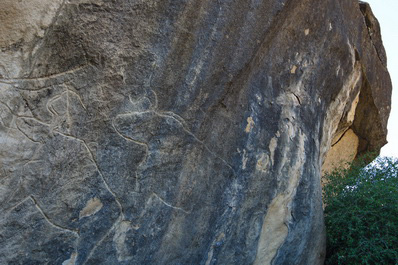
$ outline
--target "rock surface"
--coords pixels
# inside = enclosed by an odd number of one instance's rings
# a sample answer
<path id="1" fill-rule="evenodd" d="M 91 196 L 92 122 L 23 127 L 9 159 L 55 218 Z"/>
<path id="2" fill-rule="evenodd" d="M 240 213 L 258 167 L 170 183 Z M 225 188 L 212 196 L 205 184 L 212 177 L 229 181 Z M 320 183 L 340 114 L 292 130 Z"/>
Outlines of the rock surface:
<path id="1" fill-rule="evenodd" d="M 386 141 L 386 127 L 390 109 L 391 86 L 378 24 L 368 5 L 354 1 L 324 0 L 255 0 L 251 1 L 165 0 L 68 0 L 34 0 L 18 1 L 0 1 L 0 168 L 0 264 L 11 264 L 322 264 L 324 256 L 324 231 L 320 186 L 321 167 L 329 149 L 348 135 L 357 141 L 357 145 L 343 145 L 339 152 L 354 155 L 369 150 L 379 150 Z"/>

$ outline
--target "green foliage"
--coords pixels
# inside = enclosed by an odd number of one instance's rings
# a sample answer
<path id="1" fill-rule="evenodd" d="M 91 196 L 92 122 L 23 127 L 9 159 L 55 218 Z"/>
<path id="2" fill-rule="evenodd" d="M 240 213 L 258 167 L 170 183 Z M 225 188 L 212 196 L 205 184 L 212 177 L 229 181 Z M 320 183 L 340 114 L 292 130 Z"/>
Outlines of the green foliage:
<path id="1" fill-rule="evenodd" d="M 379 158 L 366 167 L 365 158 L 349 165 L 347 169 L 341 168 L 327 175 L 324 188 L 325 220 L 327 235 L 327 254 L 325 264 L 345 264 L 349 265 L 362 264 L 398 264 L 398 160 L 390 158 Z"/>

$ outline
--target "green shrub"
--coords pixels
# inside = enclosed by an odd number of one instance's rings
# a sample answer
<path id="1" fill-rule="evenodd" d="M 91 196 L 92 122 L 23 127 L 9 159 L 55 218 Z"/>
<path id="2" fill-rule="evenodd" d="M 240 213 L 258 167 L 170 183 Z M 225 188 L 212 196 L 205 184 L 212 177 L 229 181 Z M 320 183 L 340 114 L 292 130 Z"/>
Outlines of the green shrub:
<path id="1" fill-rule="evenodd" d="M 362 264 L 398 264 L 398 163 L 396 159 L 379 157 L 367 167 L 364 158 L 346 167 L 338 169 L 326 176 L 323 194 L 325 209 L 325 220 L 327 235 L 327 252 L 325 264 L 345 264 L 349 265 Z"/>

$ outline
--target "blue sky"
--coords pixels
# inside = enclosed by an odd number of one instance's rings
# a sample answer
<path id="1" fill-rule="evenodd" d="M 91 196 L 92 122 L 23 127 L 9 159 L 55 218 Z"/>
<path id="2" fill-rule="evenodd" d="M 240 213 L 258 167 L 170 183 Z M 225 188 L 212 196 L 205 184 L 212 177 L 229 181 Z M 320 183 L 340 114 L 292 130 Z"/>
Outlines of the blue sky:
<path id="1" fill-rule="evenodd" d="M 398 28 L 398 17 L 397 13 L 398 9 L 398 0 L 366 0 L 370 5 L 381 26 L 382 38 L 387 54 L 388 67 L 392 80 L 393 86 L 392 107 L 388 125 L 388 135 L 387 139 L 389 143 L 381 149 L 381 156 L 391 156 L 398 157 Z"/>

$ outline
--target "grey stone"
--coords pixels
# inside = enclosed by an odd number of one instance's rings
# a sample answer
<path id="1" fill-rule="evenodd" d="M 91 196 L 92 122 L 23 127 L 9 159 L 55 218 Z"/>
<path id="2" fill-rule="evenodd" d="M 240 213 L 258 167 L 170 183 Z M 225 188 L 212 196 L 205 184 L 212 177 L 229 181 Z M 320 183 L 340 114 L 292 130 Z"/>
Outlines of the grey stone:
<path id="1" fill-rule="evenodd" d="M 16 1 L 6 0 L 0 3 L 0 231 L 0 264 L 7 264 L 268 264 L 323 264 L 325 240 L 321 196 L 321 168 L 330 147 L 350 129 L 358 138 L 357 155 L 370 150 L 377 151 L 386 143 L 386 127 L 390 109 L 391 85 L 377 21 L 367 4 L 355 1 L 273 0 L 236 1 L 170 0 L 71 0 L 67 1 L 39 0 Z"/>

